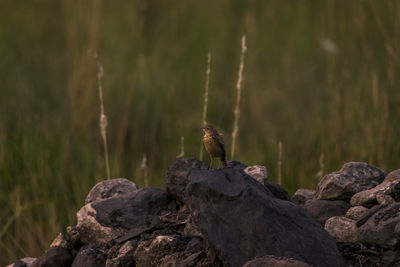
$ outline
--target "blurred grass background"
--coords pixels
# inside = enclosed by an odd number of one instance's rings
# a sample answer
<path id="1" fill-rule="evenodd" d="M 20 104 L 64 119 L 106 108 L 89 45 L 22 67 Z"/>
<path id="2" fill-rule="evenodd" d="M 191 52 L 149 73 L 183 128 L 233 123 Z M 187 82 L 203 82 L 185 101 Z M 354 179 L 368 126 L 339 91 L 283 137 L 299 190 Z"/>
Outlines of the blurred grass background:
<path id="1" fill-rule="evenodd" d="M 50 0 L 10 1 L 0 0 L 0 7 L 0 234 L 0 266 L 24 256 L 39 256 L 57 234 L 75 221 L 75 213 L 83 205 L 85 197 L 92 186 L 106 176 L 102 142 L 99 130 L 99 106 L 96 65 L 88 53 L 89 49 L 96 48 L 105 70 L 103 82 L 105 109 L 108 120 L 108 142 L 112 177 L 127 177 L 142 186 L 144 182 L 140 167 L 143 154 L 147 154 L 150 185 L 163 187 L 164 171 L 179 153 L 181 136 L 185 138 L 185 156 L 199 156 L 200 136 L 207 52 L 212 53 L 209 101 L 207 120 L 223 132 L 228 151 L 230 151 L 241 35 L 246 33 L 248 50 L 246 56 L 236 159 L 248 164 L 267 165 L 270 180 L 277 180 L 278 142 L 282 141 L 282 185 L 292 193 L 298 188 L 315 188 L 322 153 L 325 173 L 339 169 L 346 161 L 366 161 L 388 171 L 399 168 L 400 136 L 400 92 L 399 87 L 400 1 L 316 1 L 269 1 L 265 0 L 235 1 L 190 1 L 182 0 L 160 1 L 99 1 L 54 1 Z"/>

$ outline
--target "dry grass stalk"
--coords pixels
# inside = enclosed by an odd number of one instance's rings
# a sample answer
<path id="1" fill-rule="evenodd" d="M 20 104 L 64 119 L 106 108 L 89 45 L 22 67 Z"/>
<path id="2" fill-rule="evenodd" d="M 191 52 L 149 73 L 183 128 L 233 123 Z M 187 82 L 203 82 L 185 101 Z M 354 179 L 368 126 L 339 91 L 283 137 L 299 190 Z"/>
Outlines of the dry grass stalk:
<path id="1" fill-rule="evenodd" d="M 147 159 L 146 154 L 143 154 L 142 162 L 141 163 L 140 168 L 142 172 L 142 174 L 144 181 L 145 187 L 148 187 L 149 185 L 148 179 L 147 164 Z"/>
<path id="2" fill-rule="evenodd" d="M 319 158 L 319 170 L 317 174 L 316 175 L 316 179 L 320 180 L 323 177 L 324 173 L 324 167 L 325 169 L 324 162 L 324 155 L 322 152 Z"/>
<path id="3" fill-rule="evenodd" d="M 105 114 L 104 109 L 103 92 L 102 83 L 102 79 L 104 74 L 104 70 L 103 67 L 100 62 L 97 52 L 94 49 L 92 52 L 94 58 L 96 62 L 97 70 L 98 85 L 100 104 L 100 111 L 101 109 L 100 118 L 100 130 L 104 146 L 104 150 L 105 160 L 107 175 L 107 179 L 110 179 L 110 170 L 108 154 L 107 137 L 106 129 L 108 124 L 106 115 Z"/>
<path id="4" fill-rule="evenodd" d="M 210 78 L 210 74 L 211 68 L 210 69 L 211 59 L 211 54 L 212 53 L 208 52 L 207 62 L 206 77 L 205 89 L 204 100 L 203 111 L 202 116 L 202 120 L 203 126 L 206 126 L 207 122 L 206 120 L 208 103 L 209 82 Z M 203 158 L 203 143 L 201 143 L 199 160 L 200 159 L 201 161 Z"/>
<path id="5" fill-rule="evenodd" d="M 282 184 L 282 143 L 280 140 L 278 143 L 278 182 L 281 186 Z"/>
<path id="6" fill-rule="evenodd" d="M 175 158 L 183 158 L 185 153 L 184 150 L 184 136 L 181 136 L 181 150 L 180 154 Z"/>
<path id="7" fill-rule="evenodd" d="M 235 151 L 235 147 L 236 139 L 239 128 L 238 129 L 238 124 L 240 113 L 240 108 L 241 90 L 241 86 L 243 78 L 244 59 L 244 55 L 247 49 L 246 44 L 246 37 L 244 34 L 242 37 L 242 46 L 240 64 L 238 74 L 238 80 L 236 86 L 237 92 L 236 103 L 234 111 L 234 128 L 232 134 L 231 160 L 232 159 L 234 158 Z"/>

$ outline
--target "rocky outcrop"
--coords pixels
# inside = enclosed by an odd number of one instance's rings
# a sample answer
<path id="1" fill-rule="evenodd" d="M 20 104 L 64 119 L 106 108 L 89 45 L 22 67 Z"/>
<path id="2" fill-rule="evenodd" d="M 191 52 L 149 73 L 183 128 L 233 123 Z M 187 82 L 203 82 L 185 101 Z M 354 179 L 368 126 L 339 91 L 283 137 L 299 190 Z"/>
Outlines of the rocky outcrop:
<path id="1" fill-rule="evenodd" d="M 20 260 L 13 266 L 105 266 L 109 267 L 136 266 L 308 266 L 344 266 L 345 263 L 352 266 L 394 266 L 400 264 L 400 182 L 398 170 L 385 176 L 382 170 L 366 163 L 346 163 L 340 171 L 326 175 L 319 183 L 317 190 L 298 190 L 290 202 L 287 192 L 282 186 L 267 180 L 266 168 L 259 166 L 248 166 L 234 161 L 228 162 L 228 169 L 208 170 L 206 165 L 194 158 L 178 160 L 169 167 L 166 176 L 166 191 L 156 188 L 139 188 L 127 179 L 116 179 L 100 182 L 89 192 L 85 205 L 77 212 L 77 224 L 68 227 L 65 236 L 60 234 L 43 255 L 28 262 Z"/>
<path id="2" fill-rule="evenodd" d="M 324 219 L 328 218 L 325 223 L 325 228 L 336 240 L 339 248 L 348 265 L 355 266 L 392 266 L 400 264 L 400 253 L 397 249 L 400 245 L 400 170 L 393 171 L 385 176 L 385 172 L 374 166 L 364 163 L 351 162 L 344 165 L 341 170 L 326 175 L 318 184 L 316 196 L 310 200 L 298 193 L 292 198 L 293 202 L 302 205 L 311 216 L 321 223 L 323 221 L 318 215 L 325 215 Z M 336 201 L 348 202 L 352 205 L 345 214 L 335 214 L 328 212 L 328 207 L 333 206 Z M 325 201 L 322 206 L 319 201 Z M 297 192 L 304 192 L 300 188 Z"/>
<path id="3" fill-rule="evenodd" d="M 179 159 L 168 168 L 166 176 L 166 191 L 155 188 L 138 189 L 135 184 L 125 179 L 116 179 L 100 182 L 90 191 L 85 204 L 77 213 L 77 224 L 67 228 L 66 238 L 62 235 L 56 238 L 49 250 L 35 261 L 31 266 L 191 266 L 241 266 L 247 262 L 248 267 L 257 264 L 268 264 L 298 266 L 343 266 L 343 260 L 332 237 L 300 207 L 290 202 L 286 190 L 278 184 L 266 180 L 267 176 L 266 169 L 261 166 L 248 167 L 238 162 L 230 161 L 228 169 L 208 170 L 206 165 L 195 159 Z"/>

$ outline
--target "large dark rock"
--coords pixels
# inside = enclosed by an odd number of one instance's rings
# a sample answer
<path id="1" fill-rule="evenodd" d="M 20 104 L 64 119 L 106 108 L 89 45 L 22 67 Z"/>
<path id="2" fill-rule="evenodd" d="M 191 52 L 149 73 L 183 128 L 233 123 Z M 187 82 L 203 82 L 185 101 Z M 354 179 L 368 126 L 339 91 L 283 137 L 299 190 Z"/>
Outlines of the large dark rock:
<path id="1" fill-rule="evenodd" d="M 278 257 L 271 255 L 266 255 L 266 256 L 258 258 L 255 259 L 250 261 L 243 265 L 243 267 L 272 267 L 270 266 L 277 267 L 312 267 L 312 266 L 303 262 L 294 259 L 282 257 Z"/>
<path id="2" fill-rule="evenodd" d="M 290 199 L 290 197 L 288 193 L 282 186 L 277 183 L 269 181 L 266 181 L 264 184 L 268 189 L 276 198 L 289 201 Z"/>
<path id="3" fill-rule="evenodd" d="M 208 169 L 208 165 L 195 158 L 186 158 L 182 159 L 176 160 L 173 164 L 169 166 L 166 172 L 166 178 L 165 180 L 167 193 L 177 200 L 182 202 L 184 201 L 184 197 L 183 193 L 187 185 L 188 181 L 188 175 L 192 169 Z"/>
<path id="4" fill-rule="evenodd" d="M 316 220 L 324 227 L 326 220 L 332 217 L 345 215 L 350 206 L 347 202 L 342 201 L 338 200 L 334 201 L 313 199 L 315 200 L 308 201 L 304 206 L 304 208 L 308 214 Z"/>
<path id="5" fill-rule="evenodd" d="M 103 267 L 107 266 L 105 264 L 107 256 L 103 251 L 97 248 L 90 245 L 86 245 L 88 246 L 83 246 L 78 253 L 73 262 L 71 267 Z"/>
<path id="6" fill-rule="evenodd" d="M 81 240 L 86 244 L 100 245 L 109 243 L 109 242 L 118 238 L 118 242 L 123 242 L 155 227 L 159 222 L 159 215 L 161 211 L 168 209 L 168 205 L 171 204 L 171 200 L 162 189 L 155 188 L 145 188 L 133 191 L 128 195 L 121 197 L 115 197 L 90 203 L 81 208 L 77 215 L 77 228 Z"/>
<path id="7" fill-rule="evenodd" d="M 30 266 L 31 267 L 52 267 L 56 266 L 61 267 L 70 267 L 73 260 L 73 255 L 70 249 L 64 247 L 58 246 L 53 246 L 55 247 L 50 247 L 45 253 L 34 261 Z"/>
<path id="8" fill-rule="evenodd" d="M 134 191 L 138 189 L 136 184 L 124 178 L 116 178 L 118 179 L 105 180 L 98 183 L 91 189 L 86 199 L 85 203 L 87 204 L 96 201 L 113 197 L 127 196 Z"/>
<path id="9" fill-rule="evenodd" d="M 390 248 L 394 248 L 399 242 L 399 234 L 400 230 L 397 226 L 400 222 L 400 203 L 395 203 L 385 207 L 383 207 L 372 215 L 363 225 L 359 227 L 358 233 L 358 237 L 360 242 L 366 245 L 378 245 L 381 247 Z"/>
<path id="10" fill-rule="evenodd" d="M 288 201 L 279 200 L 264 186 L 247 175 L 241 169 L 230 169 L 211 171 L 197 169 L 189 172 L 189 182 L 185 191 L 185 198 L 190 209 L 197 226 L 211 248 L 218 253 L 221 260 L 228 266 L 241 266 L 247 261 L 267 254 L 292 258 L 317 266 L 343 266 L 343 260 L 337 249 L 336 244 L 332 237 L 300 207 Z"/>
<path id="11" fill-rule="evenodd" d="M 386 173 L 379 168 L 363 162 L 350 162 L 345 164 L 344 164 L 340 171 L 328 174 L 322 178 L 318 184 L 316 197 L 317 199 L 336 200 L 342 200 L 349 201 L 352 196 L 357 193 L 375 187 L 384 180 Z"/>

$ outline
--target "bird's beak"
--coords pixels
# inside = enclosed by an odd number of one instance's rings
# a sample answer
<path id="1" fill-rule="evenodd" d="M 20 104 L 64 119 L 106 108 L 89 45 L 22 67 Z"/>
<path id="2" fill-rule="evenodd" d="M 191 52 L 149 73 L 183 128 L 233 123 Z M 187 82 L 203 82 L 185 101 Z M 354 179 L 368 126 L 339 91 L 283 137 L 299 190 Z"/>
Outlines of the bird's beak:
<path id="1" fill-rule="evenodd" d="M 204 131 L 204 127 L 202 127 L 199 129 Z"/>

